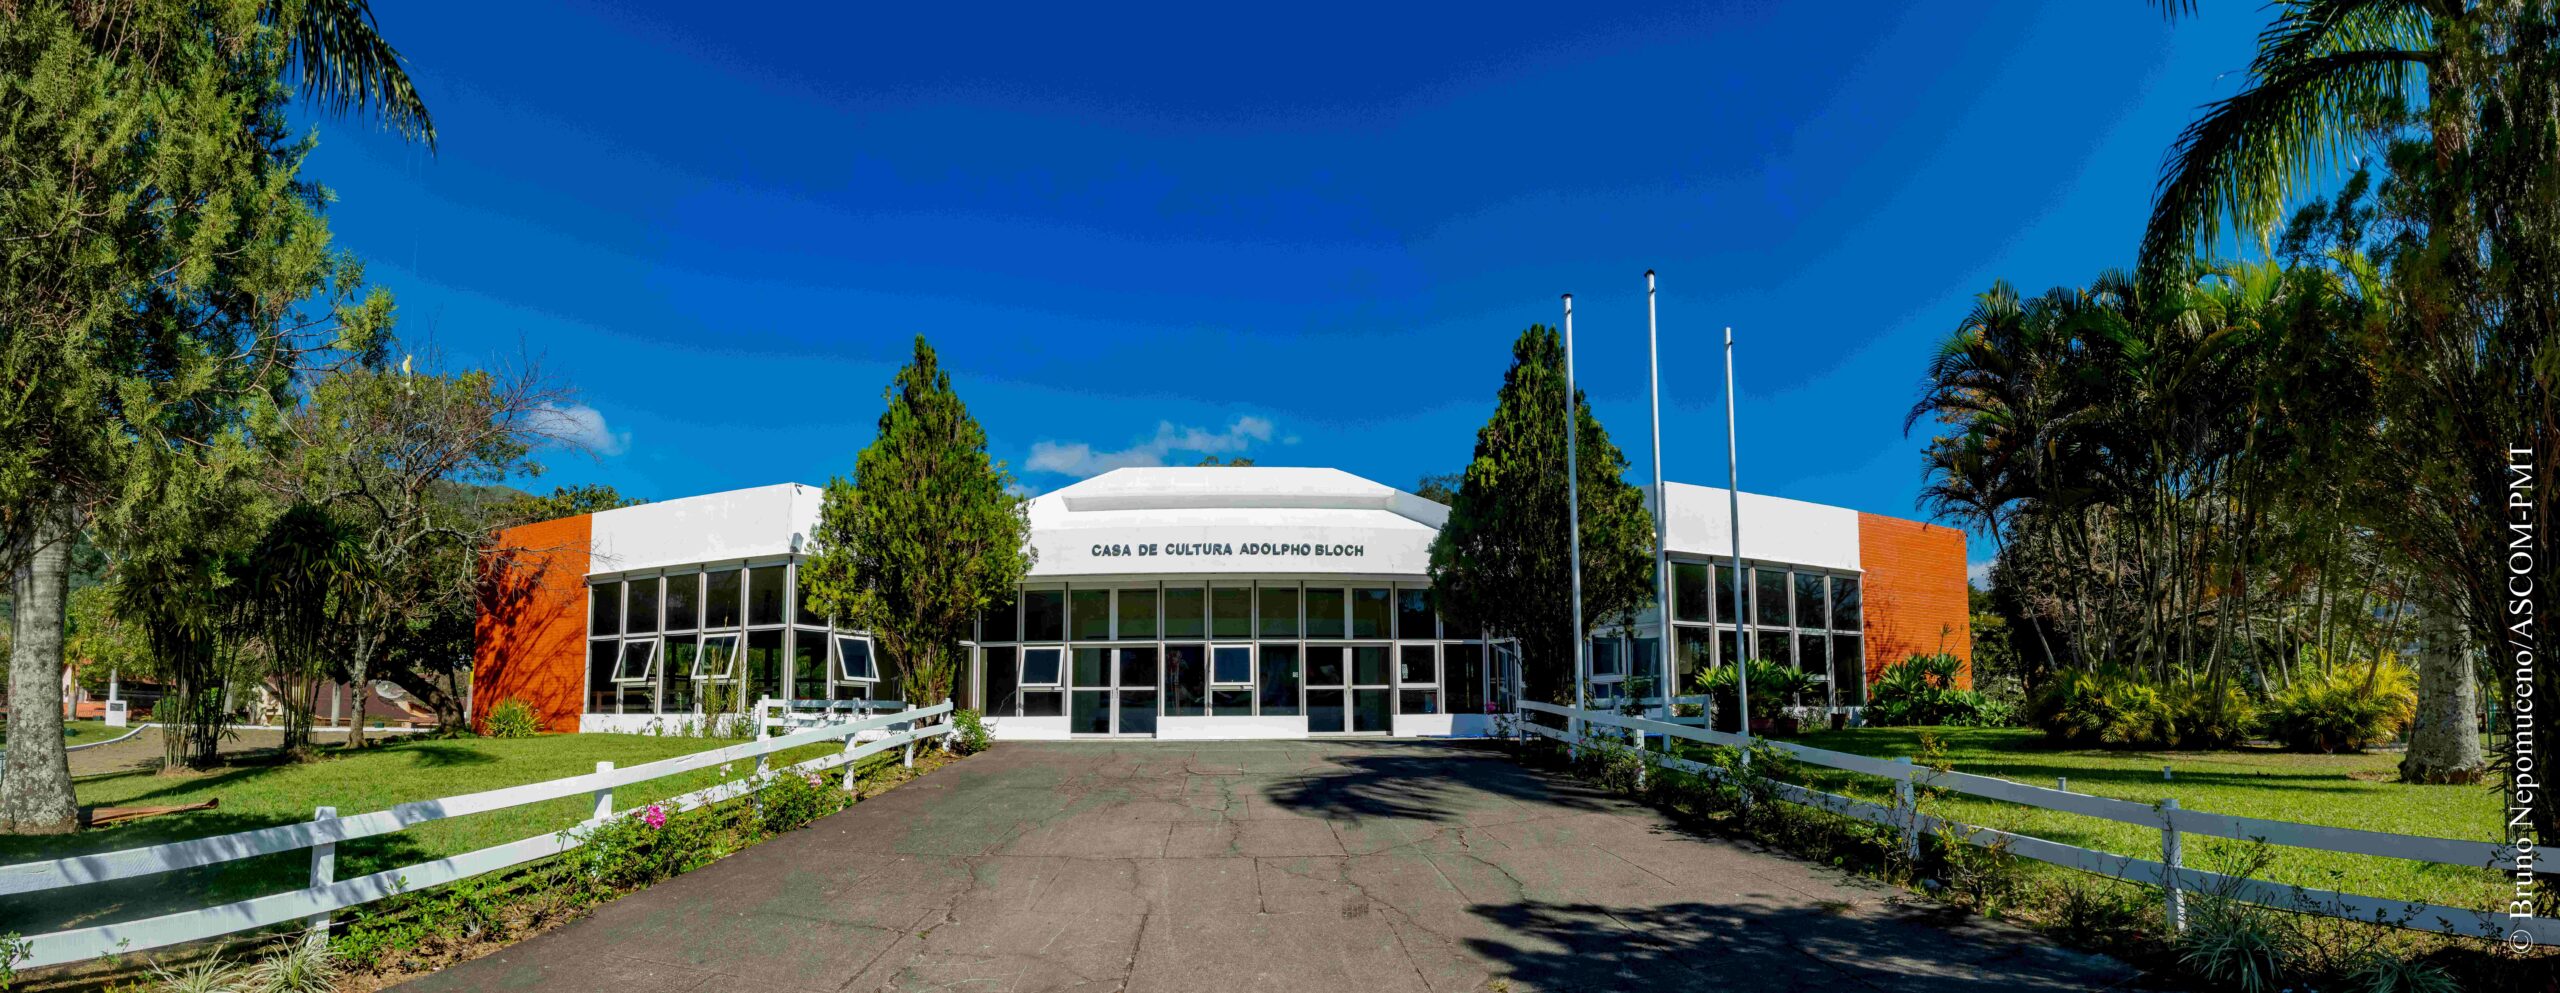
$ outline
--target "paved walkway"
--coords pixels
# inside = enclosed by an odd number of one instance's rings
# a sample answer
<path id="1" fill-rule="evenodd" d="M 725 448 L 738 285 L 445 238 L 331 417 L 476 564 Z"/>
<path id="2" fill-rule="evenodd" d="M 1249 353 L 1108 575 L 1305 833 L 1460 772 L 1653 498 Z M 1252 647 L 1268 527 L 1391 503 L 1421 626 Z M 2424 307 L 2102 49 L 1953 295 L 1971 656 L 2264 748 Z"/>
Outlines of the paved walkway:
<path id="1" fill-rule="evenodd" d="M 1438 742 L 1008 743 L 797 832 L 607 906 L 581 922 L 403 987 L 418 992 L 528 989 L 625 993 L 830 990 L 1463 991 L 1598 989 L 1693 990 L 2086 990 L 2123 982 L 2124 967 L 2060 950 L 2030 935 L 1892 901 L 1892 892 L 1796 861 L 1681 832 L 1652 811 L 1524 769 L 1489 748 Z"/>

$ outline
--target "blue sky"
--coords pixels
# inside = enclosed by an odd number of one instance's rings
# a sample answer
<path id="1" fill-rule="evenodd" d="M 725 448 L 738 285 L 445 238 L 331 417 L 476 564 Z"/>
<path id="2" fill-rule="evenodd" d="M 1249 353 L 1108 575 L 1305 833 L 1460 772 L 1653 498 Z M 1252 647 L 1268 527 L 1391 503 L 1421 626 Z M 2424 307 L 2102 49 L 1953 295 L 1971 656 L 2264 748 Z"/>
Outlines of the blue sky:
<path id="1" fill-rule="evenodd" d="M 347 121 L 324 121 L 309 174 L 334 187 L 336 235 L 398 299 L 403 338 L 452 365 L 534 363 L 576 389 L 597 453 L 555 457 L 540 484 L 601 482 L 650 499 L 848 474 L 915 333 L 932 339 L 1001 458 L 1035 491 L 1108 466 L 1242 454 L 1268 465 L 1330 465 L 1397 486 L 1464 465 L 1520 328 L 1557 319 L 1559 293 L 1576 294 L 1579 379 L 1640 478 L 1649 477 L 1641 272 L 1660 269 L 1666 474 L 1677 481 L 1725 482 L 1721 328 L 1737 334 L 1742 483 L 1749 490 L 1913 517 L 1921 445 L 1900 430 L 1927 355 L 1995 277 L 2034 291 L 2129 262 L 2163 153 L 2202 103 L 2237 90 L 2263 10 L 2230 3 L 2172 25 L 2139 0 L 2041 5 L 1598 5 L 1405 11 L 1375 4 L 1248 9 L 1189 4 L 1095 16 L 1078 6 L 850 5 L 741 18 L 730 5 L 380 4 L 382 30 L 407 55 L 442 136 L 433 155 Z"/>

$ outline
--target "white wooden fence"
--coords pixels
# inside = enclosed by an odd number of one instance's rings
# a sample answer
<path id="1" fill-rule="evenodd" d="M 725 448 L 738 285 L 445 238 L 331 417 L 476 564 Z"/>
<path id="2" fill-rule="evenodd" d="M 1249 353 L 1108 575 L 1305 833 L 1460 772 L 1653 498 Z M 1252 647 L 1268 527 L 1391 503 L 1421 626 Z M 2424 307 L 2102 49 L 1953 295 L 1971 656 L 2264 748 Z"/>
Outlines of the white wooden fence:
<path id="1" fill-rule="evenodd" d="M 2503 913 L 2284 885 L 2188 868 L 2181 864 L 2181 835 L 2192 834 L 2286 847 L 2395 858 L 2509 873 L 2517 870 L 2516 850 L 2506 844 L 2386 833 L 2186 810 L 2169 798 L 2158 806 L 1918 766 L 1906 758 L 1887 760 L 1767 738 L 1752 738 L 1678 723 L 1522 701 L 1519 729 L 1574 746 L 1588 739 L 1526 718 L 1529 711 L 1564 718 L 1569 728 L 1598 726 L 1731 748 L 1765 744 L 1805 763 L 1892 781 L 1897 800 L 1890 806 L 1774 781 L 1768 785 L 1779 798 L 1899 830 L 1908 853 L 1917 854 L 1921 836 L 1947 829 L 1971 845 L 2002 848 L 2013 855 L 2161 888 L 2170 927 L 2183 927 L 2184 893 L 2204 893 L 2273 908 L 2461 936 L 2560 945 L 2560 929 L 2549 925 L 2520 929 Z M 2163 861 L 2146 860 L 1920 814 L 1914 801 L 1915 785 L 2157 829 L 2162 832 Z M 1646 751 L 1647 761 L 1710 778 L 1721 774 L 1712 766 L 1660 752 Z M 2560 860 L 2540 860 L 2529 867 L 2538 873 L 2560 873 Z"/>
<path id="2" fill-rule="evenodd" d="M 139 848 L 0 867 L 0 897 L 150 875 L 305 849 L 313 851 L 310 884 L 302 889 L 150 918 L 22 937 L 12 966 L 21 970 L 152 949 L 299 921 L 325 928 L 332 912 L 516 866 L 571 850 L 584 843 L 584 831 L 573 828 L 342 881 L 334 879 L 335 847 L 341 842 L 399 831 L 423 823 L 581 795 L 594 797 L 594 813 L 580 827 L 595 825 L 614 815 L 614 788 L 753 758 L 761 774 L 770 755 L 798 747 L 841 739 L 843 750 L 786 767 L 785 774 L 809 774 L 842 766 L 850 787 L 858 760 L 901 747 L 910 766 L 915 743 L 954 732 L 951 723 L 921 723 L 953 711 L 948 700 L 937 705 L 813 728 L 621 769 L 602 761 L 591 774 L 401 805 L 342 818 L 326 806 L 305 822 Z M 759 774 L 656 802 L 669 813 L 694 809 L 747 795 L 773 780 Z M 887 732 L 869 741 L 867 731 Z"/>

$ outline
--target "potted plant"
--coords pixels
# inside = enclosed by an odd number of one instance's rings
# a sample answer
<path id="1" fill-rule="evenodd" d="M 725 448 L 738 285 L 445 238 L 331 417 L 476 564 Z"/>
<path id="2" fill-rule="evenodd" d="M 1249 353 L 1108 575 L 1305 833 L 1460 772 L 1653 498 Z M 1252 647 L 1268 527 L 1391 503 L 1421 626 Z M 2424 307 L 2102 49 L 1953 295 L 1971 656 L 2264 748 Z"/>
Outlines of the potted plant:
<path id="1" fill-rule="evenodd" d="M 1801 694 L 1819 684 L 1814 675 L 1795 668 L 1755 659 L 1749 662 L 1747 671 L 1750 709 L 1749 727 L 1752 733 L 1788 736 L 1801 732 L 1801 720 L 1787 709 Z M 1721 709 L 1728 709 L 1738 691 L 1742 670 L 1730 665 L 1707 669 L 1699 675 L 1701 690 L 1718 700 Z"/>

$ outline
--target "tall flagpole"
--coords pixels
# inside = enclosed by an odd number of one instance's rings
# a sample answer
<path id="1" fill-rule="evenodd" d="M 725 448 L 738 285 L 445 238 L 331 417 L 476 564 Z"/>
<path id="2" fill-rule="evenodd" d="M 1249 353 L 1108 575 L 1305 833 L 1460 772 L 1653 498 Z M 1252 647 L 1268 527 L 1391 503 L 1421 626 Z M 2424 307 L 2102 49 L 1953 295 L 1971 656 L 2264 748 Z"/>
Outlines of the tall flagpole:
<path id="1" fill-rule="evenodd" d="M 1748 713 L 1748 662 L 1754 653 L 1741 645 L 1756 642 L 1756 613 L 1750 609 L 1751 578 L 1744 570 L 1740 546 L 1737 432 L 1735 426 L 1735 402 L 1732 328 L 1725 329 L 1725 370 L 1728 430 L 1729 508 L 1737 613 L 1743 615 L 1736 620 L 1751 624 L 1747 629 L 1737 623 L 1739 659 L 1727 660 L 1738 667 L 1736 672 L 1740 715 L 1740 735 L 1744 739 L 1743 760 L 1748 761 L 1750 731 Z"/>
<path id="2" fill-rule="evenodd" d="M 1581 735 L 1580 711 L 1586 707 L 1587 677 L 1586 640 L 1583 621 L 1578 506 L 1577 416 L 1574 380 L 1572 295 L 1563 294 L 1563 330 L 1565 358 L 1564 406 L 1567 465 L 1569 538 L 1572 602 L 1571 612 L 1573 653 L 1574 705 L 1577 714 L 1572 723 L 1571 733 L 1577 742 Z"/>
<path id="3" fill-rule="evenodd" d="M 1671 718 L 1674 692 L 1673 615 L 1667 547 L 1668 512 L 1662 453 L 1658 361 L 1658 314 L 1656 306 L 1656 276 L 1652 269 L 1644 274 L 1647 282 L 1649 379 L 1651 395 L 1654 514 L 1656 526 L 1657 594 L 1659 620 L 1657 689 L 1663 700 L 1662 718 L 1667 721 Z"/>

